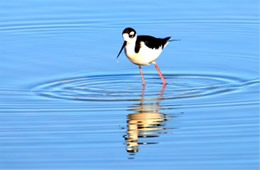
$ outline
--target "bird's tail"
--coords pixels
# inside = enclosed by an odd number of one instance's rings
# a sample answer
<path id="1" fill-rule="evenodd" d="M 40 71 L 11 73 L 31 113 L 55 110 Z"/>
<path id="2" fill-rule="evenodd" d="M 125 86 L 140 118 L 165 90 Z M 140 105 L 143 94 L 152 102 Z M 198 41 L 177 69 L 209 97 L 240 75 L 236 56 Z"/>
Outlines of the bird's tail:
<path id="1" fill-rule="evenodd" d="M 181 39 L 171 39 L 170 35 L 169 37 L 164 38 L 164 40 L 166 40 L 168 42 L 177 41 L 181 41 Z"/>
<path id="2" fill-rule="evenodd" d="M 171 39 L 169 40 L 170 42 L 175 41 L 181 41 L 181 39 Z"/>

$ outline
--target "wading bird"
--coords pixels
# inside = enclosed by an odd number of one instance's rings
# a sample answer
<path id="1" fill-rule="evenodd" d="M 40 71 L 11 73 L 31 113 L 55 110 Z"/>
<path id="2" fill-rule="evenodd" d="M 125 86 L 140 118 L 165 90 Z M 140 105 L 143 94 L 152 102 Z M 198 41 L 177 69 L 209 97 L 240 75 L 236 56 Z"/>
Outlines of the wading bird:
<path id="1" fill-rule="evenodd" d="M 129 60 L 133 63 L 139 66 L 139 69 L 142 81 L 142 84 L 145 85 L 145 82 L 142 70 L 142 66 L 153 64 L 154 64 L 158 72 L 163 83 L 163 86 L 167 84 L 165 79 L 158 66 L 156 63 L 156 61 L 162 52 L 163 50 L 171 40 L 169 39 L 172 37 L 160 38 L 156 38 L 152 36 L 144 35 L 140 35 L 138 36 L 136 32 L 133 28 L 128 27 L 123 30 L 122 34 L 124 41 L 124 42 L 117 56 L 117 58 L 119 57 L 123 49 L 125 49 L 125 53 Z"/>

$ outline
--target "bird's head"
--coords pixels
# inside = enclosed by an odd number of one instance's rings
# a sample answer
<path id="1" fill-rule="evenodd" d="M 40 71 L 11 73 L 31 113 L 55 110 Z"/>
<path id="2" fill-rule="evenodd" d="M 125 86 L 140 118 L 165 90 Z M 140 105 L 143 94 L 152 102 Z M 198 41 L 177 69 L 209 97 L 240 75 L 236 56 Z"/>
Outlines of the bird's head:
<path id="1" fill-rule="evenodd" d="M 117 58 L 119 57 L 122 51 L 128 42 L 129 43 L 135 43 L 137 38 L 137 36 L 136 32 L 133 28 L 127 27 L 129 28 L 125 28 L 122 33 L 122 34 L 124 41 L 124 42 L 117 56 Z"/>
<path id="2" fill-rule="evenodd" d="M 125 28 L 122 33 L 122 34 L 124 41 L 131 43 L 131 42 L 135 42 L 137 37 L 136 31 L 132 28 L 128 27 L 129 28 Z"/>

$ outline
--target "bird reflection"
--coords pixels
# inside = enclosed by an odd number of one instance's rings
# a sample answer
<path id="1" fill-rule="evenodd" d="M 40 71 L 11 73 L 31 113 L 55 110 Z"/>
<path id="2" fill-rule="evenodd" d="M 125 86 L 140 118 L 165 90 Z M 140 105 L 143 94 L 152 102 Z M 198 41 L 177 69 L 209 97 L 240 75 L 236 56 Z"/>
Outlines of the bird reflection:
<path id="1" fill-rule="evenodd" d="M 149 139 L 159 137 L 160 134 L 167 133 L 163 131 L 165 131 L 165 127 L 163 127 L 165 121 L 169 119 L 168 115 L 161 113 L 162 107 L 161 109 L 160 103 L 163 98 L 163 95 L 165 90 L 165 86 L 163 86 L 158 96 L 154 98 L 144 98 L 145 92 L 145 87 L 143 87 L 141 95 L 140 103 L 136 104 L 133 106 L 131 106 L 129 110 L 135 112 L 128 115 L 128 121 L 127 123 L 128 127 L 127 131 L 127 135 L 125 135 L 126 147 L 126 151 L 130 153 L 135 153 L 139 151 L 139 146 L 142 145 L 152 144 L 156 144 L 158 142 L 149 142 Z"/>

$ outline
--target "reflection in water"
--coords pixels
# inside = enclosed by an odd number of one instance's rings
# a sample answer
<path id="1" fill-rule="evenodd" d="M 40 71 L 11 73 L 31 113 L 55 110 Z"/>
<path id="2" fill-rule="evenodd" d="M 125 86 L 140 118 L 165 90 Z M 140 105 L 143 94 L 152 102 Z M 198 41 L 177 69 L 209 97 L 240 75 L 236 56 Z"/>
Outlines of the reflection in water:
<path id="1" fill-rule="evenodd" d="M 127 135 L 125 136 L 126 144 L 126 151 L 130 153 L 135 153 L 139 151 L 139 146 L 142 145 L 153 144 L 157 144 L 157 142 L 147 142 L 148 138 L 154 138 L 159 137 L 160 134 L 166 133 L 167 132 L 162 132 L 167 128 L 163 127 L 165 121 L 169 120 L 169 116 L 160 112 L 161 107 L 160 103 L 163 98 L 163 94 L 165 89 L 164 85 L 161 90 L 159 95 L 155 98 L 144 98 L 145 90 L 145 88 L 143 87 L 141 96 L 140 103 L 136 104 L 133 106 L 131 106 L 130 111 L 133 111 L 134 113 L 128 115 L 128 126 Z M 143 139 L 144 137 L 146 141 L 141 142 L 140 140 Z"/>

